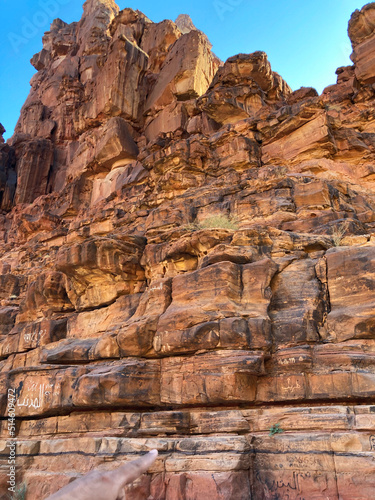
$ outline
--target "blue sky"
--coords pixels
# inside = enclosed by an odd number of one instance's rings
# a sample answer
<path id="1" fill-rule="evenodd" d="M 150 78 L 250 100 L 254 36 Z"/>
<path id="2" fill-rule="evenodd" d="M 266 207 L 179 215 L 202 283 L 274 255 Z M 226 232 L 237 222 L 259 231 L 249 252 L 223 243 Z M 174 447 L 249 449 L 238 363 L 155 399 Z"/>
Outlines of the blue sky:
<path id="1" fill-rule="evenodd" d="M 238 53 L 249 53 L 259 50 L 267 51 L 273 70 L 278 72 L 294 90 L 302 86 L 313 86 L 320 92 L 328 85 L 335 83 L 336 79 L 335 71 L 337 67 L 350 64 L 351 47 L 347 34 L 347 26 L 351 13 L 363 6 L 366 2 L 354 0 L 193 0 L 182 4 L 173 0 L 154 1 L 148 0 L 118 0 L 120 8 L 130 7 L 141 10 L 154 22 L 170 19 L 174 20 L 181 13 L 189 14 L 196 26 L 207 34 L 213 46 L 214 52 L 223 60 Z M 22 105 L 30 90 L 29 81 L 35 71 L 29 62 L 30 58 L 42 48 L 41 38 L 52 20 L 57 17 L 67 22 L 79 21 L 82 13 L 82 1 L 75 0 L 2 0 L 1 4 L 0 93 L 0 122 L 7 128 L 6 139 L 11 136 Z"/>

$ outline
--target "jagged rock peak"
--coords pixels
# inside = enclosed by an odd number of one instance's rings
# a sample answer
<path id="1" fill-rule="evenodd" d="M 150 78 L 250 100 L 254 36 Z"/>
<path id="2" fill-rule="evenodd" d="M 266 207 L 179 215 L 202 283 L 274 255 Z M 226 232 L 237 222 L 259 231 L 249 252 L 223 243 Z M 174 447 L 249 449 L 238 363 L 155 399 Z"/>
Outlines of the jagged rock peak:
<path id="1" fill-rule="evenodd" d="M 121 10 L 117 16 L 113 19 L 109 27 L 109 31 L 112 37 L 114 36 L 119 28 L 118 35 L 122 34 L 131 41 L 134 42 L 139 43 L 143 35 L 144 28 L 146 24 L 153 24 L 151 20 L 140 11 L 129 8 L 124 8 L 126 9 Z"/>
<path id="2" fill-rule="evenodd" d="M 352 43 L 353 51 L 351 58 L 355 66 L 355 76 L 357 81 L 362 85 L 370 85 L 375 83 L 375 65 L 373 56 L 375 48 L 375 1 L 364 6 L 361 10 L 356 10 L 352 15 L 348 27 L 348 34 Z"/>
<path id="3" fill-rule="evenodd" d="M 65 22 L 59 18 L 57 18 L 53 20 L 50 27 L 50 31 L 57 31 L 64 28 L 68 26 L 68 23 Z"/>
<path id="4" fill-rule="evenodd" d="M 201 33 L 209 44 L 210 48 L 212 48 L 212 44 L 210 43 L 208 38 L 207 35 L 197 28 L 196 27 L 192 21 L 191 17 L 189 15 L 185 14 L 180 14 L 177 18 L 175 22 L 175 23 L 182 34 L 186 34 L 191 32 L 192 31 L 197 31 Z"/>
<path id="5" fill-rule="evenodd" d="M 0 143 L 3 143 L 4 142 L 3 135 L 4 134 L 6 130 L 2 124 L 0 122 Z"/>
<path id="6" fill-rule="evenodd" d="M 375 2 L 371 2 L 363 7 L 361 10 L 357 10 L 353 13 L 349 22 L 348 31 L 348 35 L 351 40 L 353 48 L 359 43 L 363 42 L 367 38 L 373 35 L 375 27 Z"/>
<path id="7" fill-rule="evenodd" d="M 192 21 L 192 20 L 190 16 L 186 14 L 180 14 L 177 18 L 175 22 L 178 27 L 183 34 L 189 33 L 189 32 L 193 30 L 198 30 Z"/>
<path id="8" fill-rule="evenodd" d="M 118 5 L 113 1 L 115 0 L 86 0 L 86 1 L 83 6 L 84 12 L 84 16 L 92 15 L 93 14 L 100 9 L 105 9 L 111 12 L 114 16 L 118 14 L 119 13 L 119 9 Z"/>

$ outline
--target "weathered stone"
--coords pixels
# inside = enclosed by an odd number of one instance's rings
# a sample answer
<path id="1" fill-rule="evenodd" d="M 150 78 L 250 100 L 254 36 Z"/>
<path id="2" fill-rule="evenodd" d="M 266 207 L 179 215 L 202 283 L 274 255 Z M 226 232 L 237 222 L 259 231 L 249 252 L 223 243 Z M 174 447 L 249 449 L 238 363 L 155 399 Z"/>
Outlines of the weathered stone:
<path id="1" fill-rule="evenodd" d="M 30 203 L 39 196 L 46 194 L 47 183 L 50 170 L 53 163 L 53 146 L 50 140 L 44 139 L 36 139 L 38 140 L 28 141 L 15 146 L 17 161 L 17 169 L 18 175 L 17 182 L 17 186 L 15 194 L 15 203 Z"/>
<path id="2" fill-rule="evenodd" d="M 108 304 L 112 302 L 121 295 L 136 293 L 142 289 L 144 282 L 144 272 L 139 263 L 140 258 L 144 243 L 142 238 L 129 237 L 120 239 L 98 238 L 86 241 L 84 243 L 62 248 L 57 255 L 57 269 L 64 272 L 71 279 L 71 287 L 68 288 L 67 292 L 76 308 L 80 310 Z"/>
<path id="3" fill-rule="evenodd" d="M 65 319 L 59 320 L 47 320 L 45 319 L 39 322 L 29 323 L 19 323 L 10 331 L 8 336 L 0 343 L 1 354 L 5 357 L 15 353 L 25 352 L 65 338 L 67 331 Z"/>
<path id="4" fill-rule="evenodd" d="M 133 361 L 129 360 L 112 366 L 94 368 L 77 380 L 77 388 L 72 395 L 73 405 L 80 408 L 88 407 L 117 406 L 133 406 L 135 401 L 137 401 L 137 406 L 144 407 L 154 406 L 160 404 L 160 363 L 157 361 L 144 362 L 135 360 Z"/>
<path id="5" fill-rule="evenodd" d="M 360 10 L 357 10 L 353 13 L 349 23 L 348 33 L 352 42 L 353 50 L 351 58 L 355 65 L 355 74 L 358 81 L 363 84 L 371 84 L 375 82 L 375 60 L 373 55 L 375 43 L 375 8 L 373 3 L 369 3 Z"/>
<path id="6" fill-rule="evenodd" d="M 47 317 L 54 312 L 61 312 L 67 310 L 72 310 L 73 306 L 68 297 L 66 286 L 66 278 L 62 273 L 54 271 L 54 272 L 43 273 L 28 285 L 26 296 L 20 307 L 20 314 L 18 318 L 19 322 L 33 321 L 38 318 L 43 317 Z"/>
<path id="7" fill-rule="evenodd" d="M 212 404 L 219 404 L 225 401 L 236 402 L 250 402 L 255 400 L 257 374 L 262 374 L 262 356 L 258 354 L 244 351 L 217 351 L 216 353 L 198 356 L 194 358 L 187 358 L 171 357 L 162 360 L 161 371 L 161 401 L 165 403 L 181 405 L 201 403 Z"/>
<path id="8" fill-rule="evenodd" d="M 148 63 L 148 55 L 124 37 L 120 35 L 118 39 L 113 42 L 111 49 L 101 70 L 98 75 L 96 87 L 96 98 L 92 100 L 85 110 L 89 118 L 94 119 L 102 113 L 114 116 L 121 115 L 131 120 L 135 120 L 138 118 L 143 95 L 137 91 Z M 121 61 L 119 64 L 119 57 Z"/>
<path id="9" fill-rule="evenodd" d="M 327 253 L 327 279 L 331 309 L 327 319 L 328 335 L 333 339 L 340 342 L 351 339 L 360 338 L 373 338 L 373 327 L 375 319 L 373 311 L 372 292 L 374 286 L 374 251 L 372 247 L 332 249 Z"/>
<path id="10" fill-rule="evenodd" d="M 316 276 L 315 269 L 315 260 L 306 259 L 301 261 L 291 262 L 278 276 L 277 274 L 272 283 L 272 299 L 269 313 L 272 320 L 274 340 L 278 346 L 283 345 L 297 344 L 302 342 L 313 341 L 318 341 L 319 337 L 318 330 L 323 321 L 322 290 L 320 283 Z M 300 279 L 295 279 L 297 275 Z M 306 288 L 306 283 L 310 284 Z"/>
<path id="11" fill-rule="evenodd" d="M 6 335 L 11 331 L 14 325 L 17 313 L 18 313 L 18 308 L 14 307 L 6 307 L 6 306 L 0 308 L 0 334 L 1 336 Z"/>
<path id="12" fill-rule="evenodd" d="M 265 163 L 280 162 L 284 163 L 287 161 L 295 162 L 304 160 L 308 158 L 319 158 L 328 156 L 336 151 L 335 143 L 328 124 L 326 115 L 323 113 L 290 134 L 266 145 L 262 149 L 262 161 Z"/>
<path id="13" fill-rule="evenodd" d="M 160 456 L 148 473 L 126 489 L 131 500 L 246 499 L 372 498 L 374 484 L 374 416 L 373 259 L 375 219 L 375 125 L 373 77 L 374 4 L 354 13 L 348 30 L 353 43 L 353 66 L 337 68 L 337 82 L 325 88 L 321 96 L 311 87 L 292 91 L 272 68 L 264 52 L 235 55 L 222 64 L 211 51 L 211 44 L 186 15 L 156 24 L 131 7 L 120 11 L 112 0 L 87 0 L 81 22 L 68 24 L 57 18 L 43 37 L 43 50 L 31 59 L 36 71 L 13 138 L 5 144 L 0 124 L 0 456 L 0 496 L 7 492 L 5 466 L 9 438 L 7 402 L 15 395 L 18 481 L 27 483 L 27 498 L 44 498 L 91 469 L 112 469 L 156 447 Z"/>
<path id="14" fill-rule="evenodd" d="M 5 131 L 4 127 L 0 124 L 2 128 L 3 132 L 0 133 L 0 206 L 2 210 L 9 211 L 13 205 L 16 188 L 17 176 L 15 168 L 16 162 L 15 151 L 8 144 L 4 144 L 4 140 L 2 135 Z"/>
<path id="15" fill-rule="evenodd" d="M 317 92 L 314 88 L 310 87 L 301 87 L 301 88 L 291 93 L 287 98 L 287 102 L 290 106 L 291 105 L 295 104 L 303 100 L 318 97 L 318 93 Z"/>
<path id="16" fill-rule="evenodd" d="M 174 132 L 185 127 L 188 117 L 184 103 L 173 102 L 160 111 L 156 117 L 150 122 L 145 130 L 145 134 L 148 140 L 152 141 L 156 139 L 158 135 L 170 132 Z"/>
<path id="17" fill-rule="evenodd" d="M 158 24 L 150 23 L 145 26 L 145 30 L 141 42 L 141 48 L 149 55 L 149 65 L 148 69 L 152 72 L 159 72 L 166 58 L 171 47 L 177 40 L 181 36 L 181 32 L 173 22 L 169 20 L 165 20 Z"/>
<path id="18" fill-rule="evenodd" d="M 197 31 L 192 31 L 179 38 L 173 46 L 162 66 L 154 87 L 147 100 L 145 106 L 146 111 L 161 109 L 175 100 L 184 100 L 201 96 L 207 89 L 217 67 L 217 63 L 213 56 L 209 50 L 207 41 L 204 36 Z"/>
<path id="19" fill-rule="evenodd" d="M 271 66 L 264 52 L 256 52 L 252 54 L 241 54 L 229 58 L 226 62 L 218 71 L 206 95 L 202 97 L 200 101 L 202 109 L 213 119 L 222 124 L 235 123 L 240 120 L 256 114 L 265 104 L 267 98 L 276 100 L 283 99 L 292 91 L 282 78 L 271 70 Z"/>
<path id="20" fill-rule="evenodd" d="M 95 147 L 94 157 L 93 161 L 98 163 L 105 168 L 113 168 L 130 162 L 137 157 L 138 149 L 131 136 L 129 129 L 124 119 L 118 118 L 111 118 L 107 123 L 104 130 L 100 130 L 101 137 Z"/>
<path id="21" fill-rule="evenodd" d="M 93 311 L 85 311 L 74 315 L 70 315 L 67 325 L 67 336 L 72 339 L 99 338 L 105 333 L 114 331 L 129 320 L 134 314 L 139 304 L 141 294 L 122 295 L 112 304 L 107 307 L 103 307 Z"/>

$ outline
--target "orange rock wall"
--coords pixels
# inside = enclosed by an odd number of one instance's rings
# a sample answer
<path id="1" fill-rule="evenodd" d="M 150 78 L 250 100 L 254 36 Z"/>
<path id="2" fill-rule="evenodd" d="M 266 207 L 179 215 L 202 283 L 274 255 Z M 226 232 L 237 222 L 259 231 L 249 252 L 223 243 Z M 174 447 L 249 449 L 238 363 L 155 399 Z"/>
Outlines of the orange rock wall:
<path id="1" fill-rule="evenodd" d="M 294 91 L 273 71 L 265 53 L 239 54 L 222 63 L 212 52 L 210 42 L 185 16 L 155 24 L 138 11 L 119 9 L 112 0 L 87 0 L 81 21 L 69 25 L 57 19 L 43 38 L 43 50 L 31 60 L 37 71 L 12 140 L 0 143 L 0 382 L 1 389 L 0 496 L 7 493 L 8 449 L 7 390 L 16 391 L 17 482 L 27 484 L 26 500 L 42 500 L 74 478 L 94 468 L 110 469 L 155 447 L 160 457 L 150 471 L 127 490 L 129 500 L 282 500 L 369 500 L 375 498 L 375 335 L 375 106 L 375 3 L 355 12 L 348 26 L 353 45 L 353 66 L 337 69 L 337 83 L 325 89 L 321 97 L 310 87 Z"/>

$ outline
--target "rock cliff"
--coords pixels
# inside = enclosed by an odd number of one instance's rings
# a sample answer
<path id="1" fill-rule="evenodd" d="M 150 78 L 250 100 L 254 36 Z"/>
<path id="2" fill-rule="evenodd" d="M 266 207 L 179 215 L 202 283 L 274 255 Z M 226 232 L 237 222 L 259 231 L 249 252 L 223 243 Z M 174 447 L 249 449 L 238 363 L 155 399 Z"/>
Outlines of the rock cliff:
<path id="1" fill-rule="evenodd" d="M 112 0 L 86 0 L 82 20 L 68 25 L 58 18 L 43 38 L 43 48 L 31 61 L 36 70 L 12 140 L 0 142 L 0 329 L 1 441 L 0 496 L 7 493 L 9 388 L 16 396 L 17 482 L 27 484 L 27 500 L 43 499 L 78 476 L 95 467 L 112 468 L 152 448 L 159 449 L 159 458 L 148 474 L 129 488 L 127 498 L 134 500 L 249 500 L 373 499 L 375 488 L 375 332 L 375 2 L 354 13 L 349 24 L 353 65 L 337 69 L 337 83 L 325 89 L 320 97 L 313 88 L 292 89 L 272 68 L 264 52 L 235 55 L 223 63 L 213 53 L 207 37 L 185 16 L 155 24 L 139 11 L 118 8 Z"/>

